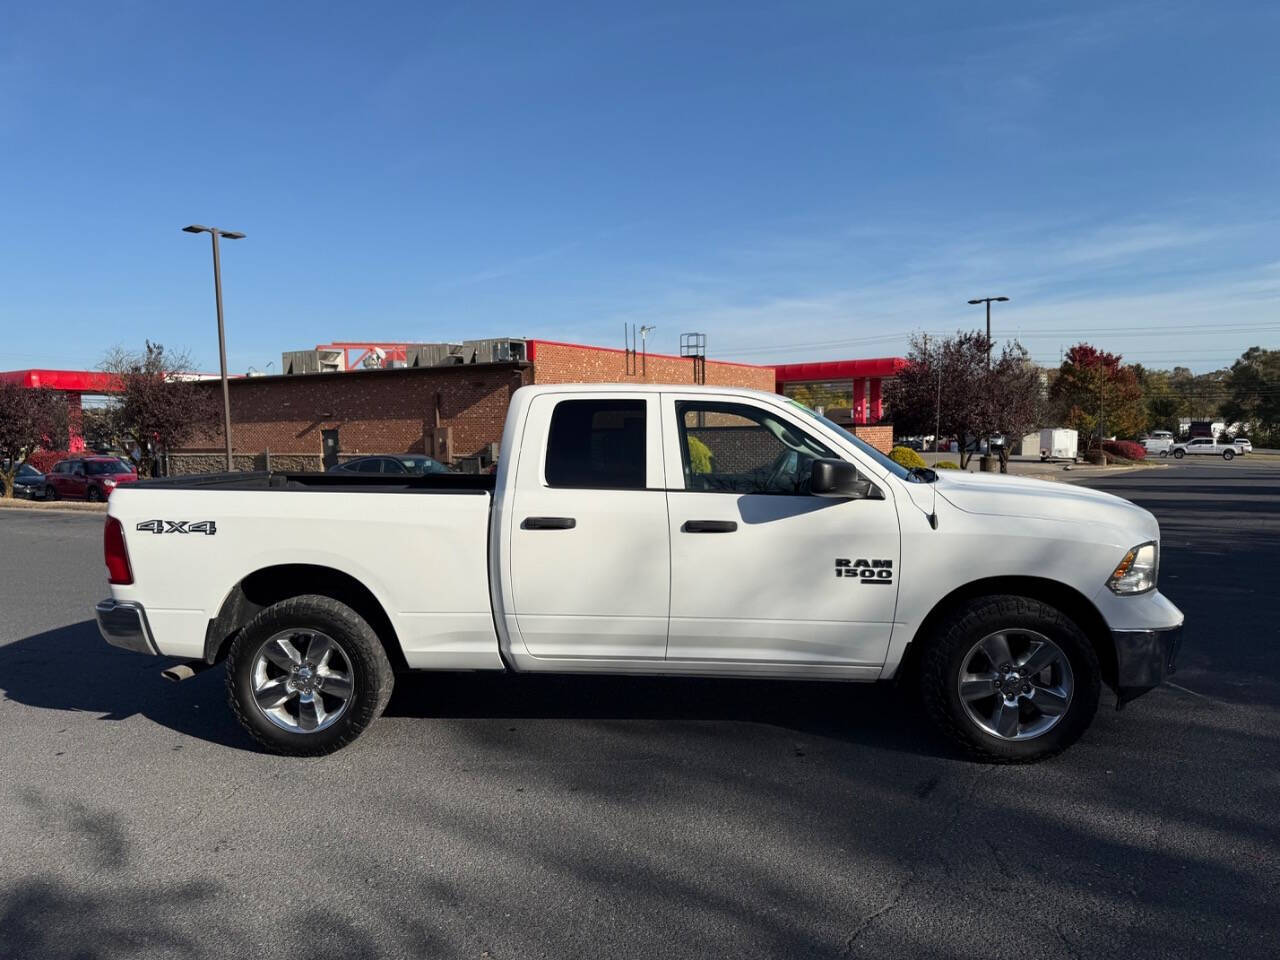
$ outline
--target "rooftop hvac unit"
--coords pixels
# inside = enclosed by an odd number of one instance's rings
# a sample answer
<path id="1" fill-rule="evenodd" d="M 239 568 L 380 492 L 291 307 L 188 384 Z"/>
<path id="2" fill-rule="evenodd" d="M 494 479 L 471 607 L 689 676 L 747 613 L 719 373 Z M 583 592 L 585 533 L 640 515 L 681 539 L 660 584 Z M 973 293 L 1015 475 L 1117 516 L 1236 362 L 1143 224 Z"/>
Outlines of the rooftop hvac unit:
<path id="1" fill-rule="evenodd" d="M 524 361 L 527 356 L 527 341 L 507 338 L 462 341 L 463 353 L 467 363 L 490 363 Z"/>
<path id="2" fill-rule="evenodd" d="M 297 375 L 319 372 L 317 351 L 313 350 L 300 350 L 282 352 L 281 372 L 286 375 Z"/>
<path id="3" fill-rule="evenodd" d="M 343 350 L 317 350 L 318 371 L 324 373 L 345 371 L 345 356 Z"/>
<path id="4" fill-rule="evenodd" d="M 458 364 L 464 362 L 461 353 L 463 345 L 456 343 L 428 343 L 415 345 L 406 350 L 406 361 L 408 366 L 415 367 L 428 367 Z"/>

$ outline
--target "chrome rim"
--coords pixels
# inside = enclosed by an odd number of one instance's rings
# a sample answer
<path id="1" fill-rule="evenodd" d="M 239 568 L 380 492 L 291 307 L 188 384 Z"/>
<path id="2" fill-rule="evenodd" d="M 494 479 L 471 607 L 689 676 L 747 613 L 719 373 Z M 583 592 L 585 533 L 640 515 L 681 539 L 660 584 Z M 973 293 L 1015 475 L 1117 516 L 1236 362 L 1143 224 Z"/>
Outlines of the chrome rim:
<path id="1" fill-rule="evenodd" d="M 294 733 L 314 733 L 328 728 L 344 714 L 354 694 L 353 676 L 350 661 L 340 646 L 326 634 L 311 630 L 289 630 L 275 634 L 262 645 L 253 662 L 252 673 L 253 696 L 256 706 L 269 721 L 281 728 Z"/>
<path id="2" fill-rule="evenodd" d="M 1056 643 L 1038 632 L 1022 629 L 1007 629 L 988 635 L 974 645 L 964 659 L 958 679 L 958 692 L 968 718 L 985 732 L 1000 739 L 1011 741 L 1027 740 L 1044 735 L 1056 725 L 1068 711 L 1074 690 L 1074 678 L 1067 655 Z"/>

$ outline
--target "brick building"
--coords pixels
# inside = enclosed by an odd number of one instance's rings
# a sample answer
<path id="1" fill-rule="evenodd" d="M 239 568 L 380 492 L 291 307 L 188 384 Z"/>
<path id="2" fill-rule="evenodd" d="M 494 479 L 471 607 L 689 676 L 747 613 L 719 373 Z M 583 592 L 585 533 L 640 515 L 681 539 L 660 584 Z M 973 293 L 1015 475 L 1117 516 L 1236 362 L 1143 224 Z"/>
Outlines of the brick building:
<path id="1" fill-rule="evenodd" d="M 427 453 L 447 463 L 485 463 L 496 454 L 511 394 L 522 385 L 573 382 L 638 382 L 682 384 L 694 382 L 691 359 L 657 354 L 641 357 L 622 350 L 539 340 L 527 341 L 527 360 L 238 378 L 230 381 L 234 466 L 241 469 L 318 470 L 336 462 L 371 453 Z M 169 455 L 169 470 L 174 474 L 223 470 L 225 464 L 220 426 Z M 705 383 L 774 391 L 774 368 L 708 360 L 705 365 Z M 220 383 L 211 381 L 202 388 L 220 391 Z"/>
<path id="2" fill-rule="evenodd" d="M 689 358 L 661 354 L 633 355 L 631 365 L 637 372 L 628 374 L 628 358 L 626 350 L 588 346 L 544 340 L 530 340 L 528 344 L 529 358 L 534 367 L 535 383 L 595 382 L 600 383 L 639 382 L 680 384 L 692 382 L 692 362 Z M 774 367 L 708 360 L 705 369 L 705 382 L 709 385 L 743 387 L 773 392 L 775 388 Z"/>

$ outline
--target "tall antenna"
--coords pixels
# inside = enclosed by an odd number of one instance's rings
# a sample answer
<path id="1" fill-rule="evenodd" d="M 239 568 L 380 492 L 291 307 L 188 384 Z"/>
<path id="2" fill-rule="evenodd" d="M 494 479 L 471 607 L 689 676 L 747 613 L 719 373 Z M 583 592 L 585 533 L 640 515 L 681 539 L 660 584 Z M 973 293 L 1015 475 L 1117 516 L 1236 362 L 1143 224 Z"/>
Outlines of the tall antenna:
<path id="1" fill-rule="evenodd" d="M 656 329 L 656 325 L 642 325 L 639 329 L 641 344 L 641 367 L 642 375 L 647 376 L 647 335 Z"/>
<path id="2" fill-rule="evenodd" d="M 625 376 L 635 376 L 637 372 L 636 351 L 635 345 L 636 341 L 635 325 L 624 323 L 625 369 Z"/>

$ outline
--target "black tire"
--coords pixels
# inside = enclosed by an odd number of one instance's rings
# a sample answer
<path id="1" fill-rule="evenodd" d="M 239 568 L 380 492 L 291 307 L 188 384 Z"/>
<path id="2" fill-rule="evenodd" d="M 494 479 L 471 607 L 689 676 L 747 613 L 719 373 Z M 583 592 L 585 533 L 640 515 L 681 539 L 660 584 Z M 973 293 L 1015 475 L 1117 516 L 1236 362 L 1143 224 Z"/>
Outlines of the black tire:
<path id="1" fill-rule="evenodd" d="M 393 670 L 381 643 L 369 624 L 348 606 L 329 597 L 306 595 L 281 601 L 259 612 L 241 631 L 231 646 L 227 661 L 227 688 L 230 705 L 238 720 L 257 743 L 271 752 L 293 756 L 313 756 L 331 753 L 351 743 L 384 711 L 394 685 Z M 253 691 L 253 674 L 256 657 L 270 638 L 288 630 L 319 631 L 331 639 L 350 663 L 352 692 L 344 711 L 331 726 L 311 732 L 294 732 L 278 726 L 256 702 Z"/>
<path id="2" fill-rule="evenodd" d="M 1030 763 L 1056 755 L 1076 741 L 1091 724 L 1100 699 L 1101 675 L 1097 654 L 1089 640 L 1075 622 L 1050 605 L 1025 597 L 1001 595 L 973 599 L 954 611 L 927 641 L 919 662 L 919 682 L 924 708 L 937 729 L 953 744 L 973 759 L 997 763 Z M 1004 739 L 984 730 L 969 716 L 960 697 L 959 680 L 967 656 L 976 643 L 995 632 L 1029 630 L 1049 638 L 1066 656 L 1075 680 L 1069 704 L 1054 725 L 1040 735 L 1021 740 Z"/>
<path id="3" fill-rule="evenodd" d="M 59 496 L 57 490 L 51 486 L 46 486 L 43 499 L 47 501 L 55 501 L 59 499 Z"/>
<path id="4" fill-rule="evenodd" d="M 1176 450 L 1172 453 L 1175 459 L 1182 459 L 1185 455 L 1185 451 L 1181 450 Z"/>
<path id="5" fill-rule="evenodd" d="M 90 487 L 87 491 L 86 496 L 86 500 L 93 503 L 102 502 L 104 498 L 100 489 L 96 487 Z"/>
<path id="6" fill-rule="evenodd" d="M 1234 451 L 1227 449 L 1229 450 L 1224 450 L 1222 455 L 1224 460 L 1229 462 L 1233 459 L 1235 455 Z"/>

